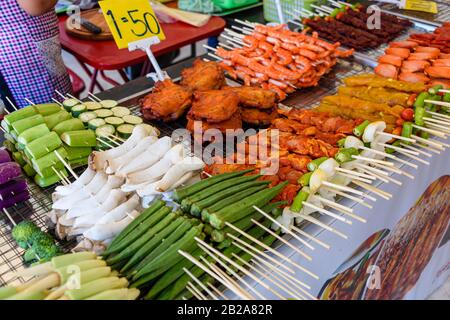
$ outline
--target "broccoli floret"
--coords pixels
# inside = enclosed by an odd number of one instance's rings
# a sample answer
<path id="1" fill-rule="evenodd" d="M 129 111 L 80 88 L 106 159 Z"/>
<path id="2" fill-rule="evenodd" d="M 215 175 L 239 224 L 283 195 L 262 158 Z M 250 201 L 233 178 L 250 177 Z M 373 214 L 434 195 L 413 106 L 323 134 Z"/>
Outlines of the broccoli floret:
<path id="1" fill-rule="evenodd" d="M 32 234 L 29 241 L 31 245 L 36 244 L 34 243 L 44 244 L 49 246 L 54 244 L 54 239 L 48 233 L 44 232 L 40 231 L 42 232 L 36 232 Z"/>
<path id="2" fill-rule="evenodd" d="M 30 240 L 31 237 L 34 233 L 41 232 L 41 231 L 33 222 L 29 221 L 22 221 L 13 228 L 12 232 L 12 236 L 16 242 L 17 242 L 20 247 L 25 249 L 28 247 L 27 244 Z"/>
<path id="3" fill-rule="evenodd" d="M 37 244 L 33 244 L 33 248 L 38 257 L 42 260 L 49 260 L 54 257 L 62 253 L 61 252 L 59 248 L 59 247 L 54 244 L 48 245 L 40 243 L 35 243 Z"/>
<path id="4" fill-rule="evenodd" d="M 23 257 L 25 263 L 34 263 L 34 262 L 38 261 L 35 250 L 32 248 L 28 248 L 30 249 L 27 249 Z"/>

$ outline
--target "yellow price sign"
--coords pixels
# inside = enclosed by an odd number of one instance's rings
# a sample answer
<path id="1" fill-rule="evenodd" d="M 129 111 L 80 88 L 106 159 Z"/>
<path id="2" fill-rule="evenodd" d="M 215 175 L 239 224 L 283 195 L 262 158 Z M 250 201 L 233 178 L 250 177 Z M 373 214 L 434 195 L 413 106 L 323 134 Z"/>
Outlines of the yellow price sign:
<path id="1" fill-rule="evenodd" d="M 119 49 L 127 48 L 129 43 L 140 40 L 156 36 L 161 40 L 165 39 L 164 33 L 148 0 L 130 0 L 126 1 L 116 0 L 110 0 L 108 1 L 100 1 L 99 4 L 102 10 L 104 16 Z"/>

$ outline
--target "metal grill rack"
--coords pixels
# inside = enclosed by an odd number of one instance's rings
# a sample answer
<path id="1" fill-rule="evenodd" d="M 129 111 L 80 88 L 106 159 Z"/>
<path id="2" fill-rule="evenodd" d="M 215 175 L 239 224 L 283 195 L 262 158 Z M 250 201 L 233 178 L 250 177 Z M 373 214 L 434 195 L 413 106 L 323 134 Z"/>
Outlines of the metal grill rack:
<path id="1" fill-rule="evenodd" d="M 387 10 L 395 14 L 402 14 L 408 16 L 412 18 L 417 18 L 428 21 L 431 23 L 433 23 L 432 19 L 437 22 L 445 22 L 450 20 L 450 3 L 446 0 L 434 0 L 438 6 L 438 11 L 435 15 L 416 11 L 406 11 L 398 9 L 395 5 L 391 4 L 383 4 L 379 6 L 383 9 Z"/>

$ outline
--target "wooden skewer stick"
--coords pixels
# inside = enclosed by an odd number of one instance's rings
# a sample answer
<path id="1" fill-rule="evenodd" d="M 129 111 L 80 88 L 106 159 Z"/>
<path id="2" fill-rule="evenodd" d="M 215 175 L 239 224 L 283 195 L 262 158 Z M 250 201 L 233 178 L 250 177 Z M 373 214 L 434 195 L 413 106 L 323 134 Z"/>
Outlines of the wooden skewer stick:
<path id="1" fill-rule="evenodd" d="M 448 128 L 442 125 L 431 122 L 427 120 L 425 120 L 425 124 L 427 127 L 427 128 L 439 131 L 440 130 L 446 134 L 446 135 L 450 134 L 450 128 Z"/>
<path id="2" fill-rule="evenodd" d="M 397 139 L 415 143 L 416 141 L 413 139 L 397 135 L 385 132 L 380 131 L 375 134 L 377 135 L 383 135 L 388 137 L 395 138 Z"/>
<path id="3" fill-rule="evenodd" d="M 127 140 L 125 140 L 117 136 L 110 134 L 107 136 L 110 137 L 123 143 Z"/>
<path id="4" fill-rule="evenodd" d="M 352 158 L 364 161 L 371 163 L 377 163 L 388 166 L 394 166 L 394 164 L 392 162 L 375 159 L 370 158 L 362 156 L 356 155 L 352 155 Z"/>
<path id="5" fill-rule="evenodd" d="M 370 209 L 373 209 L 373 206 L 365 202 L 361 199 L 337 190 L 330 189 L 326 188 L 329 190 L 333 192 L 337 195 L 339 195 L 345 198 L 347 198 L 356 202 Z"/>
<path id="6" fill-rule="evenodd" d="M 299 228 L 293 225 L 294 226 L 290 226 L 291 229 L 297 233 L 304 236 L 309 239 L 325 248 L 325 249 L 329 250 L 331 248 L 330 245 L 327 244 L 313 236 L 305 232 Z"/>
<path id="7" fill-rule="evenodd" d="M 225 300 L 229 300 L 221 291 L 211 284 L 212 283 L 208 281 L 207 284 L 208 287 L 212 290 L 220 297 Z"/>
<path id="8" fill-rule="evenodd" d="M 256 27 L 254 26 L 258 24 L 256 23 L 251 23 L 238 19 L 233 19 L 237 22 L 248 27 L 252 28 Z"/>
<path id="9" fill-rule="evenodd" d="M 438 118 L 441 118 L 450 120 L 450 116 L 435 112 L 429 111 L 427 111 L 427 113 L 435 116 Z"/>
<path id="10" fill-rule="evenodd" d="M 450 123 L 450 121 L 443 120 L 431 117 L 423 117 L 423 120 L 436 123 L 438 124 L 447 125 L 447 127 Z M 449 129 L 448 127 L 445 128 Z"/>
<path id="11" fill-rule="evenodd" d="M 401 146 L 407 149 L 409 149 L 413 151 L 417 152 L 417 154 L 421 154 L 426 156 L 430 158 L 432 157 L 432 154 L 431 154 L 413 146 L 408 145 L 404 143 L 400 143 Z M 423 148 L 427 150 L 429 150 L 438 154 L 440 154 L 440 152 L 441 151 L 430 148 L 429 148 L 426 146 L 420 146 Z"/>
<path id="12" fill-rule="evenodd" d="M 358 190 L 345 186 L 340 185 L 326 181 L 323 181 L 322 184 L 323 185 L 331 188 L 349 192 L 355 194 L 362 196 L 365 196 L 364 193 Z"/>
<path id="13" fill-rule="evenodd" d="M 221 37 L 223 37 L 225 39 L 229 40 L 231 42 L 237 44 L 235 45 L 246 46 L 250 46 L 250 45 L 246 43 L 239 39 L 234 38 L 227 35 L 221 35 Z"/>
<path id="14" fill-rule="evenodd" d="M 347 174 L 356 176 L 372 180 L 376 180 L 376 177 L 372 176 L 373 175 L 366 174 L 356 171 L 346 169 L 338 167 L 337 169 L 336 167 L 336 171 L 342 173 L 347 173 Z"/>
<path id="15" fill-rule="evenodd" d="M 373 149 L 362 146 L 362 147 L 359 148 L 365 150 L 372 152 L 376 154 L 379 154 L 383 156 L 405 164 L 406 165 L 410 166 L 416 169 L 418 168 L 418 166 L 409 162 L 399 158 L 394 155 L 388 153 Z M 378 142 L 377 144 L 379 144 Z M 384 144 L 383 145 L 384 147 Z"/>
<path id="16" fill-rule="evenodd" d="M 232 255 L 236 260 L 240 261 L 243 265 L 253 269 L 258 274 L 272 283 L 286 293 L 299 300 L 304 300 L 304 297 L 294 289 L 292 288 L 283 281 L 273 274 L 269 276 L 260 270 L 256 268 L 255 268 L 248 262 L 244 260 L 240 257 L 234 253 L 232 253 Z"/>
<path id="17" fill-rule="evenodd" d="M 31 105 L 35 105 L 35 103 L 34 103 L 29 99 L 27 98 L 25 98 L 23 99 Z"/>
<path id="18" fill-rule="evenodd" d="M 428 103 L 436 105 L 445 107 L 450 108 L 450 103 L 441 101 L 428 100 L 424 100 L 425 103 Z"/>
<path id="19" fill-rule="evenodd" d="M 83 102 L 74 96 L 68 93 L 67 96 L 75 100 L 79 103 L 82 104 Z"/>
<path id="20" fill-rule="evenodd" d="M 64 159 L 59 153 L 59 152 L 55 150 L 55 154 L 58 158 L 64 165 L 69 172 L 73 175 L 76 180 L 78 180 L 79 177 L 78 176 L 73 170 L 71 167 Z"/>
<path id="21" fill-rule="evenodd" d="M 223 30 L 229 34 L 234 37 L 241 38 L 241 39 L 244 38 L 244 35 L 241 34 L 236 32 L 235 31 L 228 28 L 226 28 Z"/>
<path id="22" fill-rule="evenodd" d="M 62 94 L 62 93 L 57 90 L 54 91 L 59 95 L 59 96 L 65 100 L 68 98 Z"/>
<path id="23" fill-rule="evenodd" d="M 282 264 L 283 260 L 277 260 L 273 258 L 267 254 L 263 251 L 256 249 L 255 247 L 239 238 L 233 235 L 228 233 L 227 235 L 232 239 L 235 241 L 240 243 L 251 250 L 254 250 L 257 254 L 262 256 L 266 259 L 272 262 L 273 264 L 282 268 L 293 274 L 295 274 L 294 270 Z"/>
<path id="24" fill-rule="evenodd" d="M 221 269 L 216 265 L 212 263 L 211 263 L 202 256 L 200 258 L 205 264 L 207 266 L 220 277 L 241 292 L 242 295 L 248 297 L 247 300 L 255 300 L 255 298 L 246 290 L 242 287 L 241 287 L 237 281 L 241 281 L 242 283 L 246 282 L 240 276 L 236 274 L 236 280 L 234 279 L 224 271 Z M 252 292 L 258 293 L 257 294 L 258 298 L 261 299 L 265 300 L 266 298 L 264 297 L 256 290 L 248 284 L 247 284 Z M 226 264 L 224 269 L 228 270 L 229 268 Z M 223 262 L 219 261 L 221 262 L 223 266 Z M 216 259 L 218 259 L 217 256 Z"/>
<path id="25" fill-rule="evenodd" d="M 54 98 L 52 98 L 50 99 L 59 105 L 59 106 L 63 107 L 63 104 Z"/>
<path id="26" fill-rule="evenodd" d="M 64 186 L 68 185 L 66 179 L 65 181 L 65 177 L 53 166 L 51 168 L 60 179 L 61 181 Z"/>
<path id="27" fill-rule="evenodd" d="M 120 145 L 120 143 L 116 141 L 108 135 L 104 135 L 106 136 L 101 136 L 101 138 L 103 138 L 107 139 L 113 143 L 118 146 Z"/>
<path id="28" fill-rule="evenodd" d="M 363 223 L 367 223 L 367 220 L 353 213 L 353 210 L 337 203 L 317 195 L 313 196 L 328 206 L 340 212 L 349 216 L 350 217 Z"/>
<path id="29" fill-rule="evenodd" d="M 319 279 L 319 277 L 313 273 L 290 259 L 272 248 L 268 246 L 252 236 L 238 228 L 228 222 L 225 223 L 225 224 L 245 237 L 263 248 L 268 251 L 282 259 L 285 260 L 298 269 L 316 279 Z M 227 235 L 230 236 L 229 232 Z"/>
<path id="30" fill-rule="evenodd" d="M 351 175 L 352 174 L 341 173 L 337 173 L 337 174 L 348 178 L 352 180 L 356 180 L 364 182 L 371 184 L 374 181 L 367 179 L 363 178 Z"/>
<path id="31" fill-rule="evenodd" d="M 218 45 L 226 49 L 232 51 L 230 50 L 234 50 L 234 48 L 223 43 L 219 42 Z"/>
<path id="32" fill-rule="evenodd" d="M 305 201 L 304 201 L 301 203 L 305 206 L 315 210 L 321 213 L 329 216 L 335 219 L 343 222 L 347 224 L 352 225 L 352 221 L 350 220 L 345 219 L 345 218 L 327 210 Z"/>
<path id="33" fill-rule="evenodd" d="M 276 233 L 271 230 L 271 229 L 266 227 L 254 219 L 251 219 L 251 220 L 254 224 L 258 226 L 265 231 L 273 236 L 277 239 L 282 242 L 288 246 L 296 252 L 303 256 L 303 252 L 300 250 L 295 246 L 289 242 L 284 239 Z M 311 257 L 311 259 L 310 262 L 312 259 Z"/>
<path id="34" fill-rule="evenodd" d="M 419 153 L 411 150 L 404 149 L 400 147 L 394 146 L 390 146 L 390 148 L 391 148 L 397 152 L 426 165 L 427 165 L 431 164 L 429 162 L 418 157 L 412 154 L 413 152 L 417 154 Z"/>
<path id="35" fill-rule="evenodd" d="M 206 296 L 205 296 L 190 282 L 188 282 L 186 286 L 186 289 L 192 293 L 194 297 L 198 299 L 199 300 L 208 300 Z"/>
<path id="36" fill-rule="evenodd" d="M 213 299 L 218 300 L 218 297 L 207 288 L 201 281 L 186 268 L 184 266 L 183 271 L 187 274 L 205 291 L 210 295 Z"/>
<path id="37" fill-rule="evenodd" d="M 412 137 L 418 141 L 430 146 L 433 146 L 441 150 L 445 150 L 445 149 L 442 144 L 434 140 L 430 139 L 425 139 L 420 137 L 416 135 L 411 135 L 411 137 Z"/>
<path id="38" fill-rule="evenodd" d="M 246 35 L 250 35 L 253 33 L 249 30 L 245 30 L 247 29 L 242 28 L 232 25 L 231 28 L 237 30 L 241 31 L 241 32 Z"/>
<path id="39" fill-rule="evenodd" d="M 288 281 L 299 290 L 306 295 L 315 300 L 316 298 L 309 293 L 305 288 L 309 290 L 312 288 L 310 286 L 302 282 L 293 276 L 284 272 L 284 271 L 275 267 L 271 263 L 267 261 L 255 254 L 251 251 L 247 251 L 247 250 L 237 243 L 233 241 L 232 243 L 241 250 L 247 253 L 252 256 L 252 262 L 257 266 L 262 266 L 262 264 L 268 267 L 272 272 L 276 273 Z"/>
<path id="40" fill-rule="evenodd" d="M 88 95 L 97 100 L 97 102 L 100 102 L 103 101 L 91 92 L 88 92 Z"/>
<path id="41" fill-rule="evenodd" d="M 96 140 L 102 143 L 111 148 L 115 148 L 116 147 L 112 145 L 107 142 L 100 137 L 99 138 L 97 135 Z"/>
<path id="42" fill-rule="evenodd" d="M 435 130 L 413 124 L 412 127 L 420 130 L 423 131 L 427 132 L 431 134 L 445 139 L 447 136 L 446 134 L 440 131 Z"/>
<path id="43" fill-rule="evenodd" d="M 6 99 L 16 112 L 18 109 L 9 97 L 5 96 L 7 97 L 5 97 Z"/>
<path id="44" fill-rule="evenodd" d="M 387 183 L 389 183 L 389 180 L 384 177 L 386 176 L 378 174 L 371 170 L 372 168 L 372 167 L 361 164 L 357 164 L 357 168 L 363 171 L 363 172 L 372 174 L 377 177 L 380 181 Z"/>
<path id="45" fill-rule="evenodd" d="M 355 181 L 354 183 L 359 186 L 368 190 L 374 193 L 380 195 L 378 196 L 385 198 L 383 199 L 389 200 L 391 197 L 392 199 L 392 194 L 389 193 L 379 189 L 379 188 L 374 187 L 361 182 L 357 182 Z"/>
<path id="46" fill-rule="evenodd" d="M 307 247 L 312 250 L 316 249 L 310 244 L 287 228 L 271 216 L 256 206 L 253 206 L 254 209 L 258 211 L 258 212 L 278 226 L 286 233 L 290 235 Z M 313 259 L 310 256 L 303 252 L 299 251 L 298 253 L 300 254 L 310 261 Z"/>
<path id="47" fill-rule="evenodd" d="M 178 253 L 193 263 L 204 271 L 231 291 L 235 293 L 243 299 L 247 300 L 252 298 L 247 297 L 249 296 L 247 295 L 242 295 L 241 291 L 236 288 L 232 285 L 230 285 L 228 281 L 224 281 L 224 280 L 209 269 L 195 258 L 188 253 L 181 250 L 179 250 Z"/>
<path id="48" fill-rule="evenodd" d="M 255 281 L 267 290 L 271 292 L 279 298 L 283 300 L 287 299 L 281 295 L 246 269 L 239 265 L 229 258 L 202 240 L 195 236 L 195 239 L 201 248 L 209 255 L 223 266 L 225 267 L 227 265 L 221 261 L 221 259 L 225 261 L 244 274 L 249 277 L 254 281 Z M 234 275 L 236 273 L 233 271 Z M 217 257 L 214 256 L 217 255 Z"/>
<path id="49" fill-rule="evenodd" d="M 364 166 L 363 168 L 369 172 L 378 173 L 383 176 L 378 176 L 379 179 L 384 182 L 389 183 L 387 182 L 392 182 L 400 186 L 402 185 L 402 182 L 390 176 L 389 177 L 389 173 L 382 170 L 381 169 L 363 165 L 360 166 Z"/>
<path id="50" fill-rule="evenodd" d="M 325 229 L 326 230 L 336 234 L 337 235 L 344 239 L 348 239 L 348 236 L 341 232 L 330 226 L 311 216 L 310 216 L 303 214 L 301 212 L 299 213 L 295 213 L 295 216 L 297 216 L 309 222 L 317 225 Z"/>
<path id="51" fill-rule="evenodd" d="M 414 176 L 407 172 L 398 168 L 392 167 L 384 167 L 380 165 L 376 164 L 374 164 L 374 166 L 380 168 L 384 168 L 388 171 L 396 173 L 401 175 L 405 175 L 407 177 L 411 179 L 414 179 Z"/>

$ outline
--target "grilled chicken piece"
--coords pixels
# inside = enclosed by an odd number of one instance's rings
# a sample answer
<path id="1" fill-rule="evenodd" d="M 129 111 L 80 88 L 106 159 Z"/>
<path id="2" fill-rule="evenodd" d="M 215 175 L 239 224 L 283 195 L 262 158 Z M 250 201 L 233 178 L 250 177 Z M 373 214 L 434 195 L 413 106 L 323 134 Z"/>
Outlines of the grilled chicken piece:
<path id="1" fill-rule="evenodd" d="M 173 83 L 170 79 L 157 82 L 152 92 L 144 98 L 141 107 L 141 112 L 146 120 L 162 120 L 166 122 L 178 119 L 186 110 L 191 105 L 192 99 L 192 95 L 189 90 L 179 85 Z"/>
<path id="2" fill-rule="evenodd" d="M 186 127 L 189 131 L 194 132 L 194 127 L 195 121 L 197 121 L 201 122 L 201 125 L 203 129 L 203 131 L 205 131 L 209 129 L 217 129 L 222 132 L 225 133 L 227 129 L 237 129 L 242 128 L 242 120 L 239 112 L 236 112 L 231 118 L 221 122 L 214 123 L 210 123 L 206 121 L 196 120 L 192 118 L 188 115 L 187 118 L 188 122 Z"/>
<path id="3" fill-rule="evenodd" d="M 276 110 L 275 109 L 269 110 L 262 110 L 255 108 L 242 108 L 241 110 L 241 114 L 243 122 L 255 125 L 268 125 L 276 118 L 278 114 Z"/>
<path id="4" fill-rule="evenodd" d="M 191 68 L 187 68 L 182 71 L 182 79 L 180 84 L 188 88 L 193 91 L 201 91 L 208 90 L 219 89 L 225 84 L 225 80 L 224 73 L 222 69 L 217 62 L 209 61 L 204 61 L 200 59 L 196 59 Z"/>
<path id="5" fill-rule="evenodd" d="M 230 119 L 238 110 L 239 97 L 236 93 L 226 90 L 210 90 L 206 91 L 198 91 L 194 93 L 194 101 L 191 110 L 189 111 L 189 115 L 192 119 L 205 120 L 210 123 L 218 123 Z"/>
<path id="6" fill-rule="evenodd" d="M 270 90 L 263 89 L 258 87 L 242 86 L 240 87 L 226 87 L 225 89 L 235 92 L 239 97 L 239 102 L 240 106 L 249 108 L 268 109 L 273 108 L 276 101 L 276 93 Z"/>

